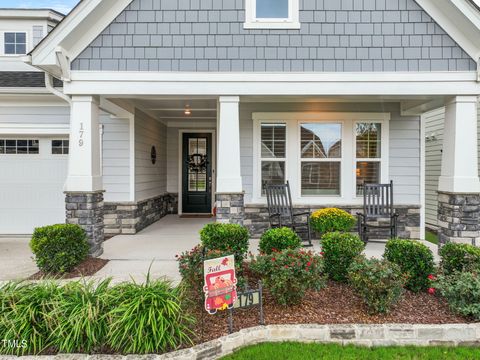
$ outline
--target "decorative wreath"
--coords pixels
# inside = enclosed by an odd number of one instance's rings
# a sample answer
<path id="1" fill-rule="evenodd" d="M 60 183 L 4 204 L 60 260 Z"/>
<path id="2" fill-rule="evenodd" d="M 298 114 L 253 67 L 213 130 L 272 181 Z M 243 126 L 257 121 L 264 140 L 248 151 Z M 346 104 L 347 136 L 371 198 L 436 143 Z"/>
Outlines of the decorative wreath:
<path id="1" fill-rule="evenodd" d="M 207 163 L 207 156 L 203 154 L 199 154 L 197 153 L 189 156 L 189 158 L 188 165 L 191 172 L 197 172 L 197 173 L 206 171 Z"/>

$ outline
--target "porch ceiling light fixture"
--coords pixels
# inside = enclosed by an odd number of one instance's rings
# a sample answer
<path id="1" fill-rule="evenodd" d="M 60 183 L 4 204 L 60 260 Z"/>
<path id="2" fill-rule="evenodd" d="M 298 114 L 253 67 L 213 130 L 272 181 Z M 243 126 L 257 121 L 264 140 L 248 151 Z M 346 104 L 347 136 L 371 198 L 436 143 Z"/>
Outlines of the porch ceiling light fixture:
<path id="1" fill-rule="evenodd" d="M 184 114 L 188 116 L 192 114 L 192 113 L 191 109 L 189 105 L 186 105 L 185 107 Z"/>

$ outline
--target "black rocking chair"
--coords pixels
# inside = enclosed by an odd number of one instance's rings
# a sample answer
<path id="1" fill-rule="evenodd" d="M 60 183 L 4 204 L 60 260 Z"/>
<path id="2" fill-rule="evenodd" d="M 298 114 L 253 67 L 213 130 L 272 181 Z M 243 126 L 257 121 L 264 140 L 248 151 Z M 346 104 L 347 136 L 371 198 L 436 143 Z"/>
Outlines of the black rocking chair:
<path id="1" fill-rule="evenodd" d="M 288 180 L 286 184 L 264 184 L 264 188 L 266 193 L 269 214 L 270 228 L 288 227 L 298 234 L 302 240 L 307 243 L 303 247 L 313 247 L 311 239 L 310 218 L 310 212 L 294 213 L 289 183 Z"/>
<path id="2" fill-rule="evenodd" d="M 362 240 L 366 243 L 368 242 L 370 229 L 389 229 L 391 238 L 397 238 L 397 222 L 398 214 L 395 213 L 393 202 L 393 180 L 388 184 L 363 184 L 363 213 L 357 213 L 358 221 L 358 232 Z M 383 218 L 384 219 L 389 218 L 389 225 L 373 225 L 368 223 L 372 221 L 378 222 L 378 220 Z"/>

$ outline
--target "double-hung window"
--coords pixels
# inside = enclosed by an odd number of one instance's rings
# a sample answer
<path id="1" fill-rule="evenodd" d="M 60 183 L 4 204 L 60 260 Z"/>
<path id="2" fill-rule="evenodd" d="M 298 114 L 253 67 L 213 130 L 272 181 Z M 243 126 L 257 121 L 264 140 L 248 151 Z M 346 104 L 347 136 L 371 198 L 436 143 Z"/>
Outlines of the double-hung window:
<path id="1" fill-rule="evenodd" d="M 26 32 L 4 32 L 4 55 L 22 55 L 26 54 Z"/>
<path id="2" fill-rule="evenodd" d="M 382 124 L 373 122 L 357 122 L 355 125 L 355 132 L 354 130 L 356 149 L 356 189 L 357 195 L 362 195 L 363 183 L 381 183 L 381 177 L 382 145 Z"/>
<path id="3" fill-rule="evenodd" d="M 286 177 L 286 124 L 278 122 L 279 123 L 261 123 L 261 147 L 260 152 L 262 195 L 264 195 L 263 183 L 277 184 L 281 184 L 285 183 Z"/>
<path id="4" fill-rule="evenodd" d="M 341 195 L 341 172 L 342 150 L 342 124 L 338 123 L 318 123 L 300 123 L 300 162 L 301 170 L 300 174 L 301 184 L 301 196 L 337 196 Z"/>
<path id="5" fill-rule="evenodd" d="M 299 16 L 299 0 L 246 0 L 246 20 L 244 26 L 245 28 L 284 29 L 300 29 Z"/>

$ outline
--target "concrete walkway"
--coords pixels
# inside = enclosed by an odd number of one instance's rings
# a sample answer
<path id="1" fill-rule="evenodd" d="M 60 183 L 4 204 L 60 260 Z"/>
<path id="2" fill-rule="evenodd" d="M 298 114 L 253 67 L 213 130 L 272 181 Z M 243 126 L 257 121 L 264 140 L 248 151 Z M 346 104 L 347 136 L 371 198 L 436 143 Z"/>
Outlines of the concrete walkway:
<path id="1" fill-rule="evenodd" d="M 112 277 L 115 283 L 133 279 L 138 282 L 143 282 L 149 270 L 152 278 L 166 277 L 177 283 L 180 279 L 177 262 L 175 256 L 194 247 L 200 243 L 199 232 L 204 225 L 214 220 L 202 218 L 181 218 L 176 215 L 169 215 L 135 235 L 118 235 L 104 242 L 104 254 L 100 257 L 110 260 L 108 264 L 95 275 L 95 280 L 107 277 Z M 31 275 L 37 271 L 28 245 L 28 239 L 0 239 L 0 281 L 4 281 L 25 278 Z M 385 243 L 369 243 L 364 253 L 369 257 L 381 258 L 384 251 Z M 251 239 L 250 244 L 250 251 L 255 254 L 258 248 L 259 239 Z M 431 243 L 424 242 L 431 248 L 438 262 L 437 247 Z M 317 252 L 321 251 L 318 239 L 314 244 L 313 250 Z"/>

